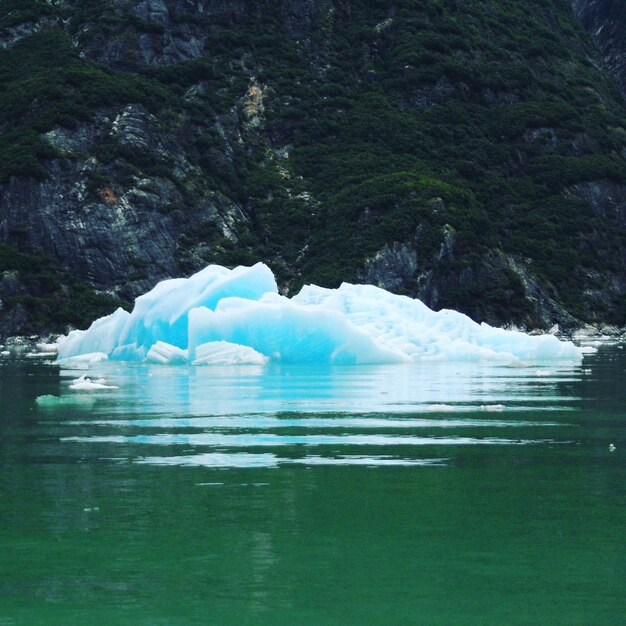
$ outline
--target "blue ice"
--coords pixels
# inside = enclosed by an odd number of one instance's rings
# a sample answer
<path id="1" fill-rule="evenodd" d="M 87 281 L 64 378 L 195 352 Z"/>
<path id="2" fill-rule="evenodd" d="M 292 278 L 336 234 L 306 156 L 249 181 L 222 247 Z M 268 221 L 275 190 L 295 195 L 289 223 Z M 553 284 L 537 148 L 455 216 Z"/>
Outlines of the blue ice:
<path id="1" fill-rule="evenodd" d="M 291 298 L 279 295 L 274 275 L 266 265 L 258 263 L 253 266 L 232 269 L 211 265 L 190 277 L 162 281 L 147 293 L 137 298 L 132 313 L 119 309 L 111 315 L 98 319 L 86 331 L 74 330 L 59 341 L 59 360 L 91 361 L 95 359 L 203 364 L 327 363 L 332 364 L 398 363 L 420 361 L 485 361 L 505 363 L 540 362 L 550 360 L 581 361 L 583 350 L 570 342 L 564 342 L 551 335 L 533 336 L 476 323 L 463 314 L 450 310 L 434 311 L 418 300 L 393 294 L 371 285 L 342 284 L 337 290 L 308 285 Z"/>

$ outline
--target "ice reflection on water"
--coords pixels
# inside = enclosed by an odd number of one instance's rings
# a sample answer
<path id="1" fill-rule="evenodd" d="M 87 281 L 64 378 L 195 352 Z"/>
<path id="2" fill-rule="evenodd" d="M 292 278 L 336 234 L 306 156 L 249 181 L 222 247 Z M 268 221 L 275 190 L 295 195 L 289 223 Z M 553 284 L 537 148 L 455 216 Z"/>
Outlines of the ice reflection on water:
<path id="1" fill-rule="evenodd" d="M 581 367 L 544 365 L 523 368 L 471 363 L 427 363 L 406 365 L 342 367 L 288 366 L 173 367 L 104 363 L 88 373 L 91 378 L 103 378 L 120 389 L 79 393 L 68 389 L 72 380 L 85 372 L 61 369 L 62 395 L 39 397 L 40 410 L 64 413 L 58 424 L 62 444 L 122 447 L 123 455 L 113 452 L 106 458 L 161 465 L 190 465 L 212 467 L 277 467 L 288 464 L 329 465 L 389 465 L 426 466 L 446 464 L 441 447 L 535 445 L 557 443 L 559 422 L 546 419 L 547 412 L 572 410 L 580 398 L 567 387 L 581 377 Z M 80 414 L 71 420 L 67 411 L 74 401 Z M 185 446 L 184 454 L 171 454 L 173 447 Z M 281 448 L 281 454 L 266 451 Z"/>
<path id="2" fill-rule="evenodd" d="M 131 414 L 172 414 L 178 416 L 265 414 L 292 411 L 299 413 L 336 412 L 340 413 L 419 412 L 431 409 L 449 411 L 489 409 L 501 404 L 509 410 L 526 408 L 537 402 L 545 403 L 551 401 L 560 409 L 579 398 L 563 393 L 563 385 L 578 379 L 580 368 L 574 366 L 542 370 L 535 368 L 514 368 L 475 364 L 429 363 L 385 366 L 325 367 L 309 366 L 275 367 L 240 366 L 236 367 L 198 367 L 136 366 L 120 364 L 101 365 L 91 374 L 92 378 L 104 377 L 108 383 L 119 386 L 119 392 L 99 394 L 98 398 L 107 405 L 108 412 Z M 61 370 L 61 376 L 71 380 L 78 376 L 78 371 Z"/>

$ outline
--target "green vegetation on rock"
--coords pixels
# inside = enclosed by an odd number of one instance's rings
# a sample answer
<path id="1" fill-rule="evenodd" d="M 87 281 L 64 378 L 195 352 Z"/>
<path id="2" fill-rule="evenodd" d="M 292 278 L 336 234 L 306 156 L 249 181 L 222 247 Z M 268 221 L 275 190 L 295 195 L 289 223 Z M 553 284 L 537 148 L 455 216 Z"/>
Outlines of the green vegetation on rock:
<path id="1" fill-rule="evenodd" d="M 171 219 L 179 244 L 170 253 L 186 273 L 212 261 L 231 265 L 264 260 L 274 269 L 282 286 L 292 291 L 308 281 L 335 287 L 342 281 L 368 280 L 376 256 L 398 244 L 412 252 L 415 267 L 398 278 L 389 270 L 392 289 L 423 298 L 436 308 L 453 307 L 490 322 L 544 326 L 560 319 L 563 309 L 582 320 L 626 324 L 626 107 L 610 76 L 600 71 L 600 54 L 574 17 L 567 0 L 532 0 L 522 3 L 471 0 L 319 1 L 309 3 L 217 2 L 211 11 L 190 13 L 185 2 L 169 1 L 166 11 L 146 12 L 133 2 L 48 3 L 4 0 L 0 33 L 20 23 L 47 21 L 41 28 L 0 52 L 0 180 L 5 183 L 59 176 L 50 164 L 92 162 L 88 169 L 90 201 L 98 201 L 104 187 L 128 191 L 140 180 L 173 185 L 177 199 L 161 203 L 158 211 Z M 138 106 L 159 134 L 142 143 L 100 132 L 79 153 L 52 146 L 43 134 L 55 128 L 98 127 L 93 116 L 104 111 L 113 120 L 126 105 Z"/>
<path id="2" fill-rule="evenodd" d="M 9 331 L 26 333 L 39 332 L 43 329 L 53 329 L 62 330 L 67 326 L 85 328 L 95 319 L 113 311 L 118 307 L 128 308 L 129 304 L 115 297 L 97 292 L 57 266 L 51 259 L 40 255 L 29 255 L 17 252 L 14 248 L 0 243 L 0 300 L 2 308 L 12 312 L 11 319 L 4 321 Z"/>

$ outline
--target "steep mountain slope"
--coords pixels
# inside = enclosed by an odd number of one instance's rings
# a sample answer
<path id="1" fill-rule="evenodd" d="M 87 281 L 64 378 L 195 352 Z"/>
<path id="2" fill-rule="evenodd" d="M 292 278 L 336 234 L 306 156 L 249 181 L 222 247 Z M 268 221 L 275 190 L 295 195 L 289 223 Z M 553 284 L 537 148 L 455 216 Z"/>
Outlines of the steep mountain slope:
<path id="1" fill-rule="evenodd" d="M 577 17 L 601 48 L 607 69 L 613 74 L 617 81 L 622 94 L 626 99 L 626 4 L 621 0 L 572 0 Z"/>
<path id="2" fill-rule="evenodd" d="M 368 1 L 364 0 L 148 0 L 70 1 L 2 0 L 0 4 L 0 184 L 0 295 L 4 334 L 84 322 L 97 312 L 137 295 L 164 277 L 188 273 L 212 261 L 229 265 L 264 260 L 275 270 L 283 289 L 292 292 L 308 281 L 335 287 L 340 281 L 365 281 L 419 297 L 434 308 L 455 307 L 480 320 L 542 327 L 586 321 L 626 324 L 626 108 L 602 53 L 574 17 L 586 7 L 563 0 L 515 3 L 493 0 Z"/>

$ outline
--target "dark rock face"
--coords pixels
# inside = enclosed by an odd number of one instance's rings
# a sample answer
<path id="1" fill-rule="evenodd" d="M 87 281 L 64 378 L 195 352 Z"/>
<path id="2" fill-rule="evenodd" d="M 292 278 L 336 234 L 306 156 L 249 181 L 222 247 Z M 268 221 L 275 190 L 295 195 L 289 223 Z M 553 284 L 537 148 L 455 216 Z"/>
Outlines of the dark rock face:
<path id="1" fill-rule="evenodd" d="M 612 221 L 618 229 L 626 229 L 626 185 L 618 184 L 608 180 L 598 180 L 579 183 L 574 186 L 572 191 L 579 197 L 586 202 L 600 215 Z"/>
<path id="2" fill-rule="evenodd" d="M 181 274 L 179 236 L 208 221 L 226 237 L 232 237 L 232 229 L 246 218 L 240 209 L 215 193 L 208 192 L 184 212 L 176 208 L 186 205 L 181 192 L 170 177 L 130 175 L 121 185 L 115 160 L 107 166 L 93 157 L 63 161 L 51 161 L 48 166 L 48 177 L 42 182 L 14 178 L 0 187 L 0 239 L 19 242 L 21 251 L 44 254 L 60 261 L 62 265 L 98 288 L 116 292 L 122 297 L 133 298 L 164 277 Z M 72 129 L 57 128 L 46 133 L 46 140 L 59 151 L 77 154 L 86 153 L 96 145 L 113 140 L 118 145 L 167 163 L 167 172 L 179 177 L 199 174 L 186 158 L 182 142 L 139 106 L 129 104 L 120 110 L 97 114 L 92 124 L 81 124 Z"/>
<path id="3" fill-rule="evenodd" d="M 40 184 L 27 185 L 10 182 L 3 190 L 4 215 L 1 228 L 8 234 L 21 232 L 22 249 L 46 254 L 63 260 L 66 266 L 99 287 L 109 288 L 127 281 L 141 270 L 141 277 L 153 281 L 158 277 L 176 272 L 177 268 L 174 259 L 176 229 L 171 217 L 158 213 L 157 208 L 177 195 L 170 182 L 161 181 L 136 181 L 130 189 L 120 190 L 103 187 L 102 192 L 103 201 L 87 200 L 85 167 L 62 171 L 56 166 L 51 166 L 52 177 Z M 36 204 L 42 208 L 35 213 L 27 209 Z"/>
<path id="4" fill-rule="evenodd" d="M 0 49 L 6 49 L 11 47 L 25 37 L 27 37 L 41 30 L 47 24 L 47 20 L 42 20 L 35 23 L 31 22 L 17 25 L 6 30 L 4 34 L 0 38 Z"/>
<path id="5" fill-rule="evenodd" d="M 91 38 L 89 24 L 82 34 L 84 51 L 87 56 L 117 69 L 132 70 L 143 65 L 161 66 L 174 64 L 199 58 L 205 51 L 207 40 L 225 24 L 235 28 L 240 24 L 249 23 L 257 18 L 255 12 L 267 10 L 272 6 L 271 2 L 248 3 L 243 0 L 179 0 L 167 2 L 163 0 L 144 0 L 137 2 L 126 0 L 117 0 L 113 3 L 120 15 L 129 15 L 137 19 L 135 23 L 122 20 L 114 27 L 114 36 L 103 37 L 99 34 Z M 280 4 L 281 23 L 275 25 L 291 38 L 307 38 L 319 25 L 319 20 L 335 10 L 333 0 L 291 0 Z"/>
<path id="6" fill-rule="evenodd" d="M 372 258 L 367 260 L 365 267 L 359 277 L 365 284 L 372 284 L 387 290 L 396 291 L 403 289 L 408 281 L 414 278 L 418 269 L 417 253 L 413 246 L 397 242 L 393 242 L 392 246 L 386 245 Z"/>
<path id="7" fill-rule="evenodd" d="M 28 320 L 28 316 L 24 308 L 20 303 L 6 311 L 2 310 L 5 309 L 4 300 L 19 296 L 27 295 L 20 282 L 19 273 L 14 271 L 6 271 L 0 274 L 0 337 L 5 337 L 22 332 Z"/>
<path id="8" fill-rule="evenodd" d="M 245 13 L 244 2 L 215 2 L 211 1 L 197 2 L 188 1 L 166 2 L 162 0 L 143 0 L 137 3 L 126 0 L 115 0 L 112 4 L 119 19 L 111 26 L 112 32 L 105 37 L 98 28 L 96 23 L 86 24 L 80 34 L 85 55 L 117 69 L 132 70 L 143 65 L 164 66 L 198 58 L 203 52 L 205 43 L 211 32 L 210 20 L 224 16 L 237 18 Z"/>
<path id="9" fill-rule="evenodd" d="M 572 0 L 575 13 L 585 28 L 592 36 L 602 50 L 607 66 L 618 82 L 622 94 L 626 99 L 626 4 L 621 0 Z"/>

